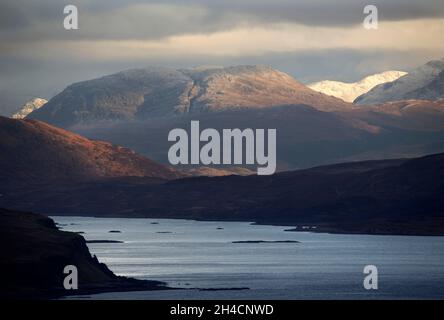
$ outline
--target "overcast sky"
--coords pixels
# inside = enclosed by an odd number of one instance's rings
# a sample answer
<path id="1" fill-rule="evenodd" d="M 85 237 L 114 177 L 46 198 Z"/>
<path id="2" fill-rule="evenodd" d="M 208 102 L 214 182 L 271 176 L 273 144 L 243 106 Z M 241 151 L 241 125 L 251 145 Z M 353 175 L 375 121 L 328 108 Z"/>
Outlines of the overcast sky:
<path id="1" fill-rule="evenodd" d="M 444 57 L 444 0 L 390 0 L 378 1 L 344 0 L 222 0 L 176 0 L 152 1 L 130 0 L 81 0 L 77 1 L 45 0 L 1 0 L 0 8 L 0 114 L 8 114 L 32 96 L 50 98 L 72 82 L 84 80 L 130 68 L 154 65 L 181 67 L 208 65 L 266 64 L 288 73 L 305 83 L 325 79 L 352 81 L 369 74 L 386 70 L 408 70 L 427 61 Z M 79 12 L 79 30 L 66 31 L 63 27 L 63 7 L 68 4 L 77 5 Z M 364 6 L 375 3 L 379 10 L 379 30 L 367 30 L 362 26 Z"/>

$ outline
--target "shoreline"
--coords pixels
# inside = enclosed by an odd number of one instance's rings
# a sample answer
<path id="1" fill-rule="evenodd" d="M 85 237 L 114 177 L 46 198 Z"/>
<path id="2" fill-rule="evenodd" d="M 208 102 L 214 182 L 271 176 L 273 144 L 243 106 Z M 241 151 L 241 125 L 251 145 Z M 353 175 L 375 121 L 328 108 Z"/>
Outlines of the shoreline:
<path id="1" fill-rule="evenodd" d="M 43 295 L 37 299 L 33 297 L 33 300 L 49 299 L 58 300 L 62 300 L 71 297 L 86 296 L 104 293 L 120 293 L 129 292 L 152 291 L 181 290 L 181 288 L 168 287 L 165 282 L 159 281 L 147 280 L 143 280 L 135 278 L 125 278 L 124 283 L 110 283 L 109 285 L 97 286 L 93 286 L 84 288 L 80 288 L 76 290 L 69 291 L 61 289 L 47 295 Z"/>
<path id="2" fill-rule="evenodd" d="M 89 250 L 85 238 L 77 233 L 61 230 L 53 219 L 44 215 L 28 212 L 13 211 L 0 208 L 1 262 L 2 271 L 9 276 L 4 280 L 0 289 L 0 297 L 9 300 L 31 300 L 54 299 L 70 295 L 82 295 L 106 292 L 145 291 L 166 290 L 170 289 L 165 282 L 153 280 L 145 280 L 119 276 L 110 270 L 106 264 L 100 262 Z M 72 290 L 64 289 L 65 269 L 68 265 L 75 266 L 81 276 L 76 280 L 78 289 Z"/>

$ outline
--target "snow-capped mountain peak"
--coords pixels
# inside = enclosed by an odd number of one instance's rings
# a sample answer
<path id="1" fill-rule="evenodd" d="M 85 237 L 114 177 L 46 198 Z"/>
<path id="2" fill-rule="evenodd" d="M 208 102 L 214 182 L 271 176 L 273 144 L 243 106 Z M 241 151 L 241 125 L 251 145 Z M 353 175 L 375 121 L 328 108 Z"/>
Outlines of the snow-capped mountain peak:
<path id="1" fill-rule="evenodd" d="M 35 110 L 39 109 L 40 108 L 49 101 L 45 100 L 47 99 L 38 98 L 34 98 L 26 103 L 15 113 L 11 116 L 12 118 L 17 119 L 22 119 Z"/>
<path id="2" fill-rule="evenodd" d="M 406 72 L 400 71 L 387 71 L 381 73 L 368 76 L 364 78 L 357 82 L 352 83 L 348 83 L 337 81 L 326 80 L 314 83 L 308 85 L 308 87 L 316 91 L 339 98 L 347 102 L 352 102 L 359 96 L 367 92 L 379 84 L 386 83 L 394 81 L 407 74 Z"/>
<path id="3" fill-rule="evenodd" d="M 431 61 L 412 70 L 409 74 L 398 79 L 387 85 L 378 85 L 371 90 L 357 98 L 354 102 L 361 105 L 377 104 L 392 101 L 397 101 L 415 99 L 420 99 L 435 100 L 444 98 L 444 91 L 442 86 L 444 75 L 444 59 Z"/>

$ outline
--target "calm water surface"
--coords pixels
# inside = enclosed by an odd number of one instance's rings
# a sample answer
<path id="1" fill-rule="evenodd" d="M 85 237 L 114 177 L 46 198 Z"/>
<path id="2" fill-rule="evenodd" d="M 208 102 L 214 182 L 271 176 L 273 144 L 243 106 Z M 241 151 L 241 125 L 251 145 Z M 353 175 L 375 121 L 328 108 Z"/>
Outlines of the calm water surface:
<path id="1" fill-rule="evenodd" d="M 204 222 L 187 220 L 66 217 L 52 217 L 66 231 L 84 232 L 83 236 L 88 240 L 119 240 L 125 243 L 88 244 L 90 251 L 118 275 L 164 281 L 170 286 L 194 289 L 150 292 L 105 293 L 79 298 L 108 299 L 369 299 L 400 299 L 419 298 L 444 299 L 444 237 L 373 236 L 369 235 L 339 235 L 303 232 L 284 232 L 288 227 L 254 225 L 243 222 Z M 379 290 L 368 291 L 363 288 L 363 267 L 370 264 L 377 265 L 379 273 Z M 301 243 L 233 243 L 233 241 L 253 241 L 257 240 L 274 241 L 289 240 Z M 250 290 L 201 291 L 195 288 L 245 288 Z M 121 233 L 109 233 L 116 229 Z"/>

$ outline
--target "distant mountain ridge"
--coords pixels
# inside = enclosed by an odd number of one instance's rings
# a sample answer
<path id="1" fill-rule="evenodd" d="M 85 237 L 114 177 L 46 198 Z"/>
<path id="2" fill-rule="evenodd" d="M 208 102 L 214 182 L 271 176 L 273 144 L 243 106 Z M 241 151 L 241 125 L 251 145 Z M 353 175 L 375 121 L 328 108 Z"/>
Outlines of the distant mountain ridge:
<path id="1" fill-rule="evenodd" d="M 418 132 L 430 132 L 434 131 L 439 133 L 444 131 L 444 99 L 434 101 L 426 100 L 406 100 L 390 102 L 373 106 L 366 106 L 363 108 L 343 113 L 354 119 L 359 119 L 369 125 L 376 125 L 381 128 L 385 128 L 411 130 Z"/>
<path id="2" fill-rule="evenodd" d="M 387 102 L 406 100 L 419 99 L 436 100 L 444 98 L 444 72 L 444 59 L 431 61 L 413 70 L 406 75 L 392 82 L 384 84 L 378 85 L 368 92 L 358 97 L 354 102 L 359 105 L 379 104 Z"/>
<path id="3" fill-rule="evenodd" d="M 256 176 L 197 177 L 162 182 L 154 184 L 147 179 L 131 180 L 121 178 L 72 184 L 68 181 L 58 184 L 55 189 L 52 185 L 24 186 L 17 190 L 0 185 L 0 206 L 24 210 L 33 210 L 48 214 L 57 214 L 111 217 L 138 217 L 236 221 L 254 221 L 259 223 L 294 226 L 315 225 L 320 232 L 426 235 L 444 235 L 444 196 L 444 153 L 418 158 L 355 162 L 280 173 L 270 176 Z"/>
<path id="4" fill-rule="evenodd" d="M 178 69 L 154 67 L 124 71 L 97 79 L 76 83 L 69 86 L 62 92 L 53 98 L 42 108 L 31 113 L 27 118 L 40 120 L 65 128 L 83 122 L 95 122 L 105 120 L 142 120 L 154 117 L 190 113 L 196 113 L 244 108 L 262 108 L 282 105 L 297 104 L 309 105 L 319 110 L 329 111 L 354 107 L 339 99 L 327 96 L 310 89 L 287 74 L 265 66 L 235 66 L 237 67 L 215 68 Z"/>
<path id="5" fill-rule="evenodd" d="M 319 92 L 342 99 L 343 100 L 351 103 L 359 96 L 367 92 L 376 86 L 380 84 L 391 82 L 407 74 L 406 72 L 400 71 L 386 71 L 384 72 L 368 76 L 356 82 L 350 83 L 337 81 L 325 80 L 309 84 L 307 86 L 312 89 Z"/>
<path id="6" fill-rule="evenodd" d="M 438 75 L 438 76 L 433 79 L 429 84 L 416 90 L 411 93 L 412 96 L 416 97 L 416 99 L 425 99 L 429 100 L 444 99 L 444 68 Z"/>

